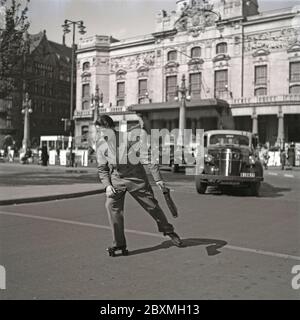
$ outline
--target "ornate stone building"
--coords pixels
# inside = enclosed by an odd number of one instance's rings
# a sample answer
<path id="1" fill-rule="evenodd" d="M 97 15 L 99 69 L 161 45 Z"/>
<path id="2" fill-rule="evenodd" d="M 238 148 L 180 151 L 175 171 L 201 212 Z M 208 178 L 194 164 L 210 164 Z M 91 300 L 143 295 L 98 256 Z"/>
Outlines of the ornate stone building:
<path id="1" fill-rule="evenodd" d="M 96 36 L 84 38 L 79 45 L 77 53 L 77 95 L 75 112 L 77 144 L 87 143 L 87 133 L 92 132 L 95 104 L 92 96 L 95 92 L 95 86 L 98 85 L 103 96 L 103 107 L 100 103 L 99 113 L 105 112 L 112 115 L 116 121 L 125 126 L 136 120 L 133 110 L 147 110 L 154 127 L 165 127 L 171 129 L 178 126 L 178 117 L 179 103 L 174 102 L 177 86 L 181 84 L 182 74 L 187 79 L 186 83 L 190 91 L 191 101 L 187 106 L 187 127 L 209 129 L 216 126 L 214 116 L 209 110 L 228 102 L 233 116 L 236 128 L 258 133 L 261 143 L 268 142 L 272 145 L 286 141 L 300 141 L 300 7 L 260 13 L 258 0 L 178 0 L 174 2 L 174 11 L 169 13 L 162 11 L 156 15 L 156 30 L 151 34 L 119 41 L 109 36 Z"/>

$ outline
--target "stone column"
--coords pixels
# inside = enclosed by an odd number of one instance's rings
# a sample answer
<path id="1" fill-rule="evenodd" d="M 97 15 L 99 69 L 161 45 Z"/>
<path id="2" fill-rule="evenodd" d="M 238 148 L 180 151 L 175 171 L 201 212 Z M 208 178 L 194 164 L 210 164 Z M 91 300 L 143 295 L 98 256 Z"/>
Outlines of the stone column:
<path id="1" fill-rule="evenodd" d="M 254 134 L 258 134 L 258 117 L 256 112 L 256 108 L 254 106 L 253 111 L 251 118 L 252 116 L 252 133 Z"/>
<path id="2" fill-rule="evenodd" d="M 282 147 L 283 147 L 284 139 L 284 115 L 282 111 L 282 107 L 280 105 L 278 112 L 278 126 L 277 143 Z"/>

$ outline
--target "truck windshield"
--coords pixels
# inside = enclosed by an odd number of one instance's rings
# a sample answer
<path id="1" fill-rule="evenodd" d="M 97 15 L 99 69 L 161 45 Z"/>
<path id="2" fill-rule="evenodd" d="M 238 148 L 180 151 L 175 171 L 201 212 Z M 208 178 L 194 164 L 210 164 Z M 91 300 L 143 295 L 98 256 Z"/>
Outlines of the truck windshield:
<path id="1" fill-rule="evenodd" d="M 249 146 L 249 137 L 241 135 L 225 134 L 215 134 L 210 137 L 210 145 L 234 145 L 245 146 Z"/>

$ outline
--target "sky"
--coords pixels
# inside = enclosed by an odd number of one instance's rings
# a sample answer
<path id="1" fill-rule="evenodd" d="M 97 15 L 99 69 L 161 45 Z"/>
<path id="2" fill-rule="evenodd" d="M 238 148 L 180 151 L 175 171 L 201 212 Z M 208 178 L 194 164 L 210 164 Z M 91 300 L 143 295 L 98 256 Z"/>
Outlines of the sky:
<path id="1" fill-rule="evenodd" d="M 31 23 L 29 33 L 34 34 L 46 29 L 48 39 L 60 43 L 62 42 L 62 25 L 65 19 L 74 20 L 83 20 L 87 32 L 84 36 L 103 35 L 110 35 L 118 39 L 123 39 L 141 35 L 149 34 L 155 31 L 155 19 L 158 12 L 163 9 L 169 12 L 176 9 L 176 0 L 30 0 L 29 11 L 29 19 Z M 259 6 L 261 12 L 274 9 L 290 7 L 300 4 L 300 0 L 258 0 Z M 66 44 L 71 45 L 71 32 L 66 37 Z M 83 36 L 76 32 L 76 33 L 76 42 Z"/>

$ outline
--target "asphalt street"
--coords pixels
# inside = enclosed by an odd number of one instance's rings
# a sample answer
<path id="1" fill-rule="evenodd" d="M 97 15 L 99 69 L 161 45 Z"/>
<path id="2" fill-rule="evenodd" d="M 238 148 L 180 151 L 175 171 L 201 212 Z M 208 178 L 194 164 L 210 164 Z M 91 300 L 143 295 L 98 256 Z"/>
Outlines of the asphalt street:
<path id="1" fill-rule="evenodd" d="M 218 189 L 210 188 L 207 195 L 196 194 L 193 178 L 181 175 L 179 179 L 174 179 L 173 174 L 167 173 L 165 179 L 169 178 L 173 197 L 178 207 L 180 216 L 176 219 L 172 218 L 158 189 L 153 187 L 158 199 L 169 218 L 184 241 L 185 248 L 173 247 L 167 239 L 157 232 L 155 224 L 143 209 L 128 195 L 125 202 L 127 239 L 130 255 L 126 257 L 120 256 L 113 258 L 108 256 L 105 249 L 111 242 L 111 233 L 104 205 L 105 199 L 104 194 L 73 199 L 0 207 L 1 244 L 0 262 L 6 269 L 6 290 L 0 290 L 0 299 L 131 299 L 300 299 L 300 290 L 293 289 L 291 283 L 294 276 L 291 272 L 294 265 L 300 265 L 300 179 L 266 175 L 259 198 L 245 196 L 242 192 L 227 192 L 222 195 Z"/>

